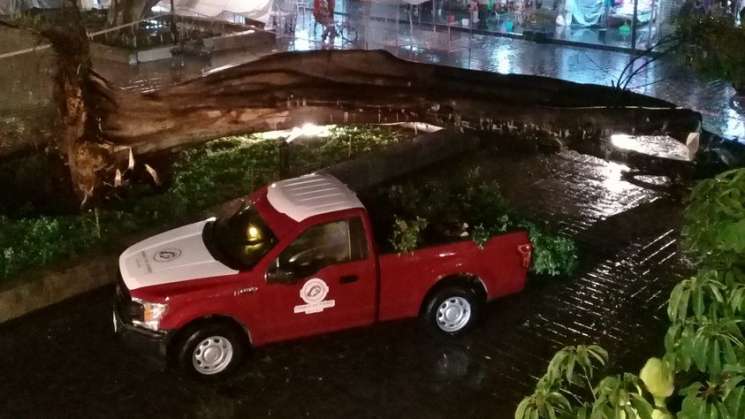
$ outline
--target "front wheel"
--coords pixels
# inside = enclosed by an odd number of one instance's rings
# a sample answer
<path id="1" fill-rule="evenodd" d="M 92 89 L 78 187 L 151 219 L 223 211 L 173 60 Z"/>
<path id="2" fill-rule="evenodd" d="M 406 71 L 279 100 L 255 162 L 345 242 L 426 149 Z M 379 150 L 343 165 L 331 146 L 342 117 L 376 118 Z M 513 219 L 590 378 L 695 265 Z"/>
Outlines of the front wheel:
<path id="1" fill-rule="evenodd" d="M 458 287 L 447 287 L 435 293 L 429 300 L 423 313 L 423 320 L 428 329 L 438 334 L 454 336 L 463 334 L 475 324 L 480 313 L 481 303 L 480 299 L 472 290 Z"/>
<path id="2" fill-rule="evenodd" d="M 198 378 L 213 379 L 226 376 L 236 368 L 242 359 L 245 351 L 245 345 L 240 335 L 233 327 L 219 323 L 209 323 L 187 332 L 178 349 L 177 360 L 180 368 L 187 374 Z"/>

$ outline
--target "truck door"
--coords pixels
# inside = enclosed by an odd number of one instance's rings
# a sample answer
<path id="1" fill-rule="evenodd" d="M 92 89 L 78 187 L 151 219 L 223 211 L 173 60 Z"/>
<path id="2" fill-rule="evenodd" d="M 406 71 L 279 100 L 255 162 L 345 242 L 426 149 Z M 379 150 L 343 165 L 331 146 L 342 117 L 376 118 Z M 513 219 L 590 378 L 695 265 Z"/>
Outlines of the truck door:
<path id="1" fill-rule="evenodd" d="M 376 270 L 361 217 L 319 223 L 307 228 L 270 263 L 266 275 L 267 284 L 262 294 L 262 304 L 267 303 L 264 309 L 266 324 L 273 324 L 270 340 L 287 339 L 368 324 L 374 322 L 375 308 Z"/>

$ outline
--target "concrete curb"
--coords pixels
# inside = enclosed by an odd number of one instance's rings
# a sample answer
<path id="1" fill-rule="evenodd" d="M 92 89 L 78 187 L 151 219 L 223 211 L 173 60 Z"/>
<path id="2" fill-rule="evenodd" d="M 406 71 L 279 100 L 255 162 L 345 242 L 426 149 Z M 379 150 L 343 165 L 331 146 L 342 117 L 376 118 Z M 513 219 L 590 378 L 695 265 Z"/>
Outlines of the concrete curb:
<path id="1" fill-rule="evenodd" d="M 27 282 L 20 282 L 0 290 L 0 323 L 16 318 L 39 309 L 62 301 L 66 299 L 109 284 L 114 282 L 117 274 L 117 257 L 112 254 L 99 256 L 68 268 L 57 271 L 48 270 L 32 274 L 38 274 L 38 278 Z"/>

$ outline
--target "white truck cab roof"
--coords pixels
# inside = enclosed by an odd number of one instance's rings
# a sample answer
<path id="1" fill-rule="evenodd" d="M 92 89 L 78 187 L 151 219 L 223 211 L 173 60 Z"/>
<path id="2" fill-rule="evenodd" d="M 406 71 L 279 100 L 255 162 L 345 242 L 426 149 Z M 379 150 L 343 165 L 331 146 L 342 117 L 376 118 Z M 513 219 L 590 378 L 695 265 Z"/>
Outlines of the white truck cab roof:
<path id="1" fill-rule="evenodd" d="M 339 180 L 330 174 L 322 173 L 314 173 L 307 175 L 275 182 L 268 187 L 267 194 L 268 201 L 277 211 L 285 214 L 296 222 L 300 222 L 313 216 L 331 212 L 355 208 L 364 208 L 362 204 L 355 193 Z"/>

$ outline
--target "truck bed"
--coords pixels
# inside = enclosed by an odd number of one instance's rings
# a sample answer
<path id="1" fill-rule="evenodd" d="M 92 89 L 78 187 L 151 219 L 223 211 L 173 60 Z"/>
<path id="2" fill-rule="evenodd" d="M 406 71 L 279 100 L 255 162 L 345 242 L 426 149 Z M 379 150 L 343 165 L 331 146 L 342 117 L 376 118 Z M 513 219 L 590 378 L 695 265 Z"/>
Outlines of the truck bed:
<path id="1" fill-rule="evenodd" d="M 380 295 L 379 320 L 388 320 L 418 315 L 427 292 L 431 289 L 434 283 L 446 277 L 467 275 L 480 279 L 487 292 L 487 300 L 521 291 L 524 287 L 528 268 L 523 254 L 518 248 L 530 242 L 526 231 L 515 231 L 492 237 L 482 248 L 470 239 L 422 248 L 409 253 L 382 253 L 379 258 L 380 280 Z"/>

